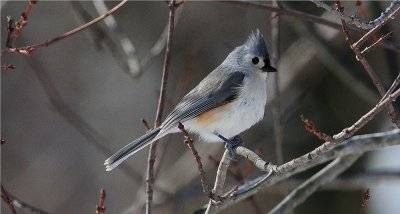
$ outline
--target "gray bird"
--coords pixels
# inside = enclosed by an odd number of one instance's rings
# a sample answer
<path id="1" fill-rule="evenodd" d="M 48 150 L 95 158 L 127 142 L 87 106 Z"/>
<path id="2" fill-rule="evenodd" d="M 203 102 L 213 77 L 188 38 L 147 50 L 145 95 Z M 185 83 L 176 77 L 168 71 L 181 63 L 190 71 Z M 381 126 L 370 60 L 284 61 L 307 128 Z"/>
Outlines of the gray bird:
<path id="1" fill-rule="evenodd" d="M 188 131 L 198 134 L 201 139 L 210 142 L 225 142 L 227 147 L 230 151 L 230 157 L 233 158 L 232 148 L 242 143 L 242 139 L 237 135 L 251 127 L 263 118 L 266 102 L 266 80 L 269 72 L 276 72 L 277 70 L 270 65 L 270 58 L 261 32 L 257 28 L 257 31 L 252 33 L 244 44 L 234 49 L 221 64 L 207 76 L 179 102 L 161 125 L 138 138 L 121 149 L 114 154 L 104 162 L 107 171 L 114 169 L 129 157 L 153 142 L 171 133 L 175 133 L 180 131 L 178 127 L 180 121 Z"/>

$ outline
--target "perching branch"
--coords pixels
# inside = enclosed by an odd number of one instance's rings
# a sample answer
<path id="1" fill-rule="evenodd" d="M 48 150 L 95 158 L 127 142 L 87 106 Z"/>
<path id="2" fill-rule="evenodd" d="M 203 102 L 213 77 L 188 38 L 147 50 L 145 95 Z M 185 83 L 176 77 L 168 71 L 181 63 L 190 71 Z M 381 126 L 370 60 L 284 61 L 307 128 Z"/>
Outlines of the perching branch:
<path id="1" fill-rule="evenodd" d="M 346 141 L 329 151 L 320 154 L 316 157 L 308 159 L 299 166 L 291 167 L 286 167 L 278 166 L 278 172 L 268 176 L 264 175 L 250 181 L 239 187 L 238 191 L 234 194 L 218 207 L 218 210 L 222 210 L 247 198 L 270 186 L 274 185 L 280 181 L 284 180 L 295 174 L 302 172 L 323 163 L 341 156 L 360 154 L 370 151 L 376 150 L 385 147 L 396 145 L 400 145 L 400 130 L 399 129 L 387 132 L 356 136 Z M 287 163 L 289 165 L 296 165 L 296 159 Z"/>

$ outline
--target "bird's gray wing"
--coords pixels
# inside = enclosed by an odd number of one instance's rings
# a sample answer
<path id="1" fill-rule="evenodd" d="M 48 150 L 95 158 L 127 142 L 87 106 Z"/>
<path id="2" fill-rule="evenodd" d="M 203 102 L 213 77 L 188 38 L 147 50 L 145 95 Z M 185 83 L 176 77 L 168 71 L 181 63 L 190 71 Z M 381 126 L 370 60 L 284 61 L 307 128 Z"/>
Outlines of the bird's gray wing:
<path id="1" fill-rule="evenodd" d="M 179 122 L 183 122 L 187 120 L 191 119 L 219 106 L 231 102 L 236 99 L 244 80 L 245 74 L 241 72 L 231 72 L 227 74 L 223 72 L 218 68 L 212 72 L 204 79 L 191 91 L 182 99 L 168 116 L 161 126 L 163 130 L 167 130 L 175 125 Z"/>

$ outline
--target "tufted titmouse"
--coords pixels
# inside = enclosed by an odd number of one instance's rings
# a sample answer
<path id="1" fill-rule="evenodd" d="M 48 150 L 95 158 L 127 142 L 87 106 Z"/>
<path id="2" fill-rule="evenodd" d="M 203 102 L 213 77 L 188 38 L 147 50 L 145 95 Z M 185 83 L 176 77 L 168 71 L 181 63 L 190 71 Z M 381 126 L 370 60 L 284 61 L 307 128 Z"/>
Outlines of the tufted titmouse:
<path id="1" fill-rule="evenodd" d="M 258 29 L 252 33 L 244 44 L 234 49 L 221 64 L 207 76 L 179 102 L 161 125 L 135 140 L 121 149 L 105 161 L 106 170 L 109 171 L 116 167 L 129 157 L 153 142 L 168 134 L 179 132 L 178 123 L 181 122 L 188 131 L 196 133 L 203 139 L 210 142 L 218 142 L 225 141 L 227 148 L 231 149 L 242 142 L 238 135 L 242 132 L 248 129 L 263 118 L 266 101 L 266 80 L 268 72 L 276 72 L 277 70 L 271 66 L 268 52 L 262 35 Z"/>

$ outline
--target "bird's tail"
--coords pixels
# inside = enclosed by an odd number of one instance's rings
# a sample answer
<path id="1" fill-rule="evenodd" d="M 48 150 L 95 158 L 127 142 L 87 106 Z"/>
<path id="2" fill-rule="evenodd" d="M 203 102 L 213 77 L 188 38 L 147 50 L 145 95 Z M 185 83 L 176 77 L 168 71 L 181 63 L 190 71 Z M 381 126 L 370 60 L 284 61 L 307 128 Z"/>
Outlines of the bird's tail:
<path id="1" fill-rule="evenodd" d="M 150 131 L 144 135 L 130 143 L 118 151 L 106 160 L 105 160 L 104 164 L 106 167 L 106 171 L 110 171 L 115 168 L 119 165 L 125 160 L 129 157 L 156 140 L 162 136 L 160 136 L 156 137 L 162 128 L 154 128 L 156 129 Z"/>

